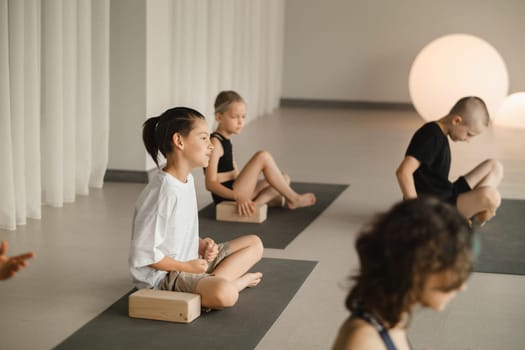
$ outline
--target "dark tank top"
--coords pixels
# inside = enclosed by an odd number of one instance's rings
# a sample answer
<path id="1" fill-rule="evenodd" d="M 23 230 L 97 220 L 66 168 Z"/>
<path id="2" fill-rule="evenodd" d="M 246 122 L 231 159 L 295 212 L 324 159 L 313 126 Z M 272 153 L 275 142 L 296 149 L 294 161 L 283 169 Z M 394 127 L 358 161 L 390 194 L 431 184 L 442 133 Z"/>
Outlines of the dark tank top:
<path id="1" fill-rule="evenodd" d="M 228 172 L 234 170 L 233 157 L 232 144 L 230 140 L 226 138 L 218 132 L 214 132 L 209 136 L 215 138 L 219 140 L 221 144 L 224 151 L 223 156 L 219 159 L 217 172 L 219 173 Z"/>
<path id="2" fill-rule="evenodd" d="M 387 329 L 374 317 L 370 314 L 361 310 L 362 309 L 358 309 L 352 312 L 352 318 L 359 318 L 365 321 L 371 325 L 376 329 L 383 341 L 387 349 L 388 350 L 395 350 L 397 349 L 394 344 L 389 334 Z M 410 349 L 413 349 L 408 339 L 407 340 Z"/>
<path id="3" fill-rule="evenodd" d="M 223 148 L 223 156 L 219 159 L 217 172 L 220 173 L 228 172 L 234 170 L 233 159 L 232 144 L 230 140 L 226 138 L 218 132 L 214 132 L 209 136 L 216 138 L 221 144 Z M 233 200 L 231 199 L 227 199 L 217 195 L 215 193 L 211 192 L 214 203 L 217 204 L 227 200 Z M 234 180 L 230 180 L 222 183 L 221 184 L 229 189 L 233 189 Z"/>

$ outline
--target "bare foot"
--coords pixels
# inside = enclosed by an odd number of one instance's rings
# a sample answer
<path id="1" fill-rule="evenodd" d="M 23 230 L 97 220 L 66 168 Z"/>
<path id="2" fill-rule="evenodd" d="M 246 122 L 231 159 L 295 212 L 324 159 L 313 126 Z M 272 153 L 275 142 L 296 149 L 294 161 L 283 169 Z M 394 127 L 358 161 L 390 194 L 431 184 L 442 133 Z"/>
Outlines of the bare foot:
<path id="1" fill-rule="evenodd" d="M 474 216 L 475 221 L 480 225 L 478 226 L 482 226 L 489 220 L 496 215 L 496 214 L 488 209 L 478 213 Z"/>
<path id="2" fill-rule="evenodd" d="M 301 194 L 292 201 L 287 201 L 287 205 L 289 209 L 296 209 L 302 207 L 310 206 L 314 205 L 316 201 L 316 196 L 312 193 L 304 193 L 306 194 Z"/>
<path id="3" fill-rule="evenodd" d="M 254 272 L 256 273 L 247 273 L 239 278 L 235 281 L 234 282 L 239 292 L 248 287 L 250 288 L 253 287 L 257 286 L 260 282 L 263 276 L 263 274 L 259 272 Z"/>

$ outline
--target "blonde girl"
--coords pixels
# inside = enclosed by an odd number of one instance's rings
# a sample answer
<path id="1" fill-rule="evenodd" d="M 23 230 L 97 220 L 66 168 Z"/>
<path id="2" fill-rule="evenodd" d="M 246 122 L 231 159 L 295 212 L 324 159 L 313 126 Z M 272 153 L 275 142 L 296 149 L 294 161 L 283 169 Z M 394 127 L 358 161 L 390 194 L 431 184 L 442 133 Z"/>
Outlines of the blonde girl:
<path id="1" fill-rule="evenodd" d="M 234 91 L 221 91 L 215 101 L 215 118 L 217 122 L 217 128 L 211 136 L 211 140 L 214 147 L 210 157 L 209 165 L 205 170 L 206 187 L 212 194 L 213 200 L 217 204 L 225 200 L 236 201 L 239 215 L 249 216 L 253 214 L 257 205 L 265 204 L 285 206 L 291 209 L 314 205 L 317 197 L 312 193 L 299 194 L 290 187 L 290 178 L 281 172 L 271 154 L 263 150 L 256 152 L 242 169 L 238 167 L 234 159 L 231 140 L 231 136 L 240 133 L 244 126 L 246 114 L 246 104 L 240 95 Z M 258 179 L 262 173 L 265 179 Z"/>

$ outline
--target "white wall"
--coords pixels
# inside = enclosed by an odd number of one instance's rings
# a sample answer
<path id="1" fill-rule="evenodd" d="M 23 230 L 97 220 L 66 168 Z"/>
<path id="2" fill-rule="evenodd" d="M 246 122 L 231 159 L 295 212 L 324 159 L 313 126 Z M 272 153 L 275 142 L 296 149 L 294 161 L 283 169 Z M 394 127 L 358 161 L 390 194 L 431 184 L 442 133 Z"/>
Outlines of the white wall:
<path id="1" fill-rule="evenodd" d="M 108 169 L 143 171 L 156 167 L 145 151 L 142 141 L 142 123 L 149 117 L 158 115 L 171 106 L 172 99 L 171 92 L 171 37 L 172 24 L 170 20 L 172 8 L 170 0 L 147 1 L 143 0 L 111 0 L 111 114 L 110 137 L 110 156 Z"/>
<path id="2" fill-rule="evenodd" d="M 171 0 L 156 0 L 146 2 L 146 53 L 146 94 L 145 98 L 146 108 L 146 113 L 143 117 L 143 120 L 160 114 L 172 106 L 172 71 L 173 67 L 172 56 L 172 37 L 171 33 L 173 26 L 171 19 L 173 9 Z M 145 163 L 145 169 L 154 169 L 156 166 L 150 156 L 146 154 Z"/>
<path id="3" fill-rule="evenodd" d="M 141 133 L 141 126 L 145 119 L 146 111 L 146 31 L 145 0 L 111 0 L 110 15 L 110 127 L 108 169 L 145 171 L 146 158 Z"/>
<path id="4" fill-rule="evenodd" d="M 417 0 L 377 0 L 359 1 L 337 0 L 286 0 L 285 17 L 285 37 L 283 83 L 283 98 L 353 101 L 410 102 L 408 87 L 408 77 L 411 65 L 418 52 L 429 42 L 440 36 L 453 33 L 466 33 L 478 36 L 492 44 L 501 54 L 507 65 L 509 76 L 510 92 L 525 91 L 525 47 L 524 43 L 525 25 L 525 0 L 460 0 L 425 1 Z"/>
<path id="5" fill-rule="evenodd" d="M 196 109 L 207 115 L 209 123 L 213 121 L 213 101 L 218 92 L 225 89 L 236 89 L 248 102 L 247 123 L 278 107 L 281 94 L 283 25 L 284 0 L 232 0 L 226 1 L 204 0 L 111 0 L 110 37 L 110 136 L 108 170 L 146 171 L 152 168 L 153 164 L 143 147 L 141 135 L 141 125 L 147 118 L 158 115 L 173 106 L 188 106 Z"/>

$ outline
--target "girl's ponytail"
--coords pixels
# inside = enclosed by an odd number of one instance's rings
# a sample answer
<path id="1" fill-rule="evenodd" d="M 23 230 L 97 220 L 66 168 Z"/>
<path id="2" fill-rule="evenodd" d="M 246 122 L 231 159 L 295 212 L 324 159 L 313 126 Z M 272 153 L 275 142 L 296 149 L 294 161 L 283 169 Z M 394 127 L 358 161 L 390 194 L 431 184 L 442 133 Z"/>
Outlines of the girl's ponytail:
<path id="1" fill-rule="evenodd" d="M 156 138 L 156 129 L 158 124 L 160 120 L 160 116 L 156 116 L 158 117 L 153 117 L 146 120 L 143 125 L 143 136 L 142 134 L 144 144 L 146 149 L 148 153 L 152 158 L 158 168 L 159 166 L 158 161 L 158 157 L 159 147 Z"/>
<path id="2" fill-rule="evenodd" d="M 158 159 L 159 152 L 166 158 L 173 150 L 173 136 L 176 132 L 186 137 L 193 128 L 193 122 L 197 119 L 205 120 L 205 117 L 199 112 L 193 109 L 185 107 L 175 107 L 165 111 L 162 115 L 150 118 L 145 121 L 143 125 L 143 142 L 148 153 L 159 168 Z"/>

